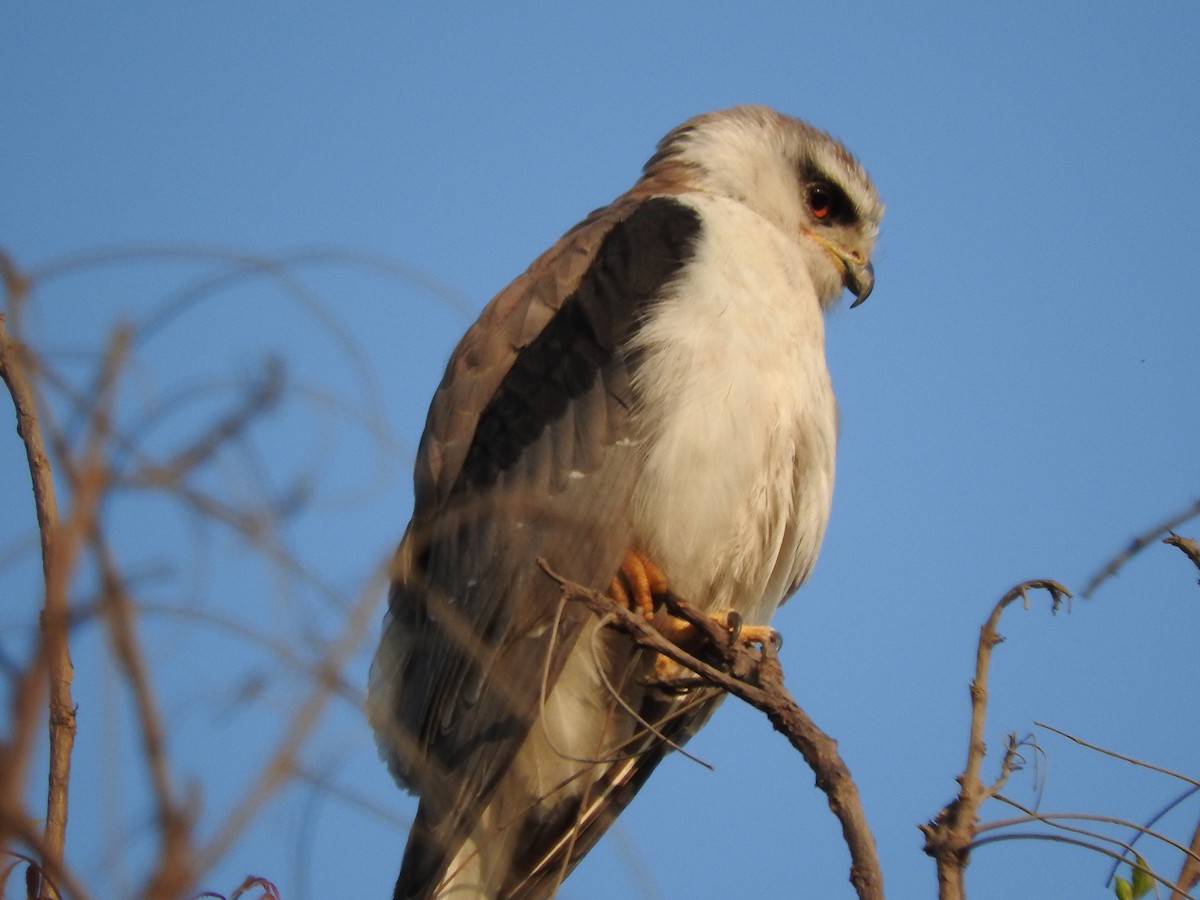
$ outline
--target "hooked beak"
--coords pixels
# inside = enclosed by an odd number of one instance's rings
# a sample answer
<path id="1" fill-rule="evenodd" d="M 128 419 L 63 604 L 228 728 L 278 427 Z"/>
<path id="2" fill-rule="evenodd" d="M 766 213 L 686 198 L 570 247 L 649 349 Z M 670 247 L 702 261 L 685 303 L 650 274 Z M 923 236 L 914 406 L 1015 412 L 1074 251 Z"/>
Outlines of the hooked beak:
<path id="1" fill-rule="evenodd" d="M 802 226 L 802 231 L 829 252 L 843 270 L 843 285 L 857 297 L 850 307 L 856 307 L 866 300 L 873 290 L 875 280 L 873 267 L 870 261 L 864 258 L 864 254 L 857 251 L 851 252 L 832 242 L 822 235 Z"/>
<path id="2" fill-rule="evenodd" d="M 854 308 L 866 300 L 873 290 L 875 278 L 872 264 L 868 261 L 864 263 L 845 257 L 840 257 L 845 267 L 845 285 L 856 297 L 850 308 Z"/>

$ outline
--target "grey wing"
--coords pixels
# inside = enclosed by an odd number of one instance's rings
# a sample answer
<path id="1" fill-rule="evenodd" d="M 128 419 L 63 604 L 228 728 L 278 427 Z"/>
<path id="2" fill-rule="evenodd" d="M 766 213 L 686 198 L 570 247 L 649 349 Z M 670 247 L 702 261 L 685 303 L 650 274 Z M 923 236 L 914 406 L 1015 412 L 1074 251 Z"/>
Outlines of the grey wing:
<path id="1" fill-rule="evenodd" d="M 535 720 L 540 698 L 549 691 L 587 613 L 575 604 L 561 604 L 557 587 L 536 565 L 541 556 L 566 577 L 597 589 L 606 589 L 629 545 L 629 500 L 638 468 L 631 373 L 636 365 L 623 350 L 648 305 L 688 258 L 699 222 L 693 210 L 669 198 L 617 204 L 587 220 L 494 300 L 456 349 L 432 405 L 417 461 L 415 514 L 396 556 L 388 622 L 372 669 L 370 713 L 381 747 L 398 779 L 421 795 L 421 807 L 396 893 L 439 880 L 453 851 L 469 832 Z"/>

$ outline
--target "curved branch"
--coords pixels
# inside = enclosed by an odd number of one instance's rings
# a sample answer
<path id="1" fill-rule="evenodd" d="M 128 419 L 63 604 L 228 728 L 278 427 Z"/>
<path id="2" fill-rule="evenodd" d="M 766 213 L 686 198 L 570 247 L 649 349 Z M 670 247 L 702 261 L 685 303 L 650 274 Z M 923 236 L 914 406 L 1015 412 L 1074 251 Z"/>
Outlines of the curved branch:
<path id="1" fill-rule="evenodd" d="M 1067 812 L 1059 813 L 1042 813 L 1028 807 L 998 793 L 996 799 L 1022 812 L 1023 817 L 991 823 L 980 827 L 977 831 L 994 830 L 1032 821 L 1036 821 L 1051 827 L 1121 846 L 1129 854 L 1136 854 L 1132 843 L 1080 827 L 1064 824 L 1068 821 L 1095 822 L 1113 825 L 1134 831 L 1137 836 L 1145 835 L 1168 845 L 1186 857 L 1195 856 L 1188 848 L 1166 835 L 1151 828 L 1123 818 L 1099 814 Z"/>
<path id="2" fill-rule="evenodd" d="M 743 641 L 715 641 L 724 669 L 714 667 L 678 647 L 640 616 L 608 597 L 570 581 L 555 572 L 543 558 L 537 562 L 568 598 L 582 602 L 600 617 L 608 616 L 612 626 L 629 636 L 636 644 L 664 655 L 689 670 L 709 684 L 727 691 L 765 713 L 773 726 L 786 737 L 814 772 L 817 786 L 827 795 L 829 807 L 839 820 L 851 857 L 850 879 L 861 900 L 883 900 L 883 880 L 874 839 L 869 827 L 855 783 L 837 750 L 836 742 L 813 722 L 785 688 L 782 669 L 773 648 L 765 644 L 761 651 Z M 709 620 L 677 598 L 670 598 L 671 612 L 702 628 Z"/>

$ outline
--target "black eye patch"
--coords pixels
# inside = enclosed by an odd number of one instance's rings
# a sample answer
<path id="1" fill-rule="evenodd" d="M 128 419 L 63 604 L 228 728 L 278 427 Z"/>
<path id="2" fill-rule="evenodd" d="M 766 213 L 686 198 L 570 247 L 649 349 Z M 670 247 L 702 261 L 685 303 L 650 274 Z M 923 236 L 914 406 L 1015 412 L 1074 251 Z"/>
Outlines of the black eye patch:
<path id="1" fill-rule="evenodd" d="M 835 184 L 826 180 L 816 179 L 808 183 L 806 200 L 809 210 L 818 221 L 825 224 L 848 225 L 855 223 L 858 219 L 857 211 L 844 192 Z"/>

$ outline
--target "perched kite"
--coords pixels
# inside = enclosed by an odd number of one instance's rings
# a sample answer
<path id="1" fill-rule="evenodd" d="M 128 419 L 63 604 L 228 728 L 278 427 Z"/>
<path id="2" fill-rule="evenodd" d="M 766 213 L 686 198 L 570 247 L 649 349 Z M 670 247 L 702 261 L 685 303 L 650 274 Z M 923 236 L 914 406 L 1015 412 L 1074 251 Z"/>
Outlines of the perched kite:
<path id="1" fill-rule="evenodd" d="M 662 625 L 664 589 L 713 614 L 734 610 L 749 625 L 763 625 L 811 570 L 827 525 L 833 488 L 837 411 L 825 360 L 823 315 L 847 288 L 862 302 L 874 286 L 871 254 L 884 208 L 867 173 L 840 143 L 807 123 L 761 106 L 741 106 L 694 117 L 665 136 L 632 189 L 570 230 L 490 303 L 454 351 L 430 408 L 415 467 L 415 512 L 394 558 L 388 615 L 371 671 L 368 708 L 382 754 L 399 783 L 421 797 L 395 890 L 395 898 L 540 898 L 549 896 L 632 798 L 661 759 L 703 726 L 722 696 L 711 688 L 676 695 L 654 686 L 655 660 L 562 593 L 537 560 L 573 582 L 618 596 Z"/>

